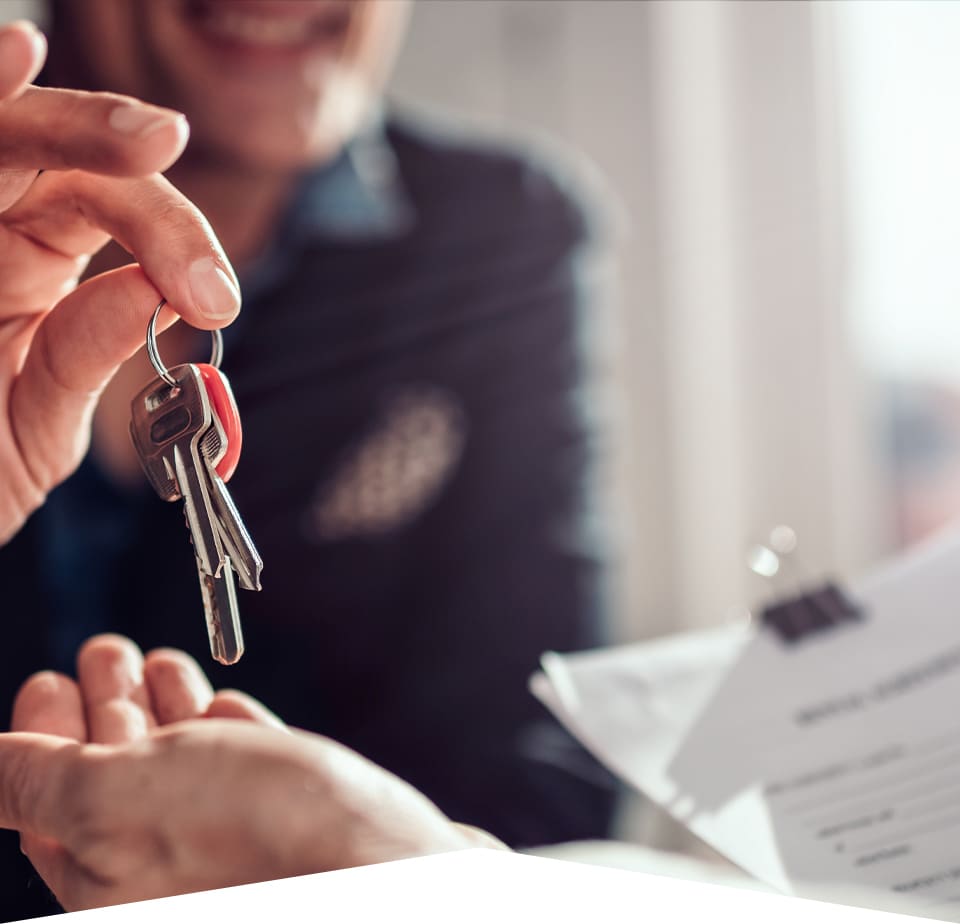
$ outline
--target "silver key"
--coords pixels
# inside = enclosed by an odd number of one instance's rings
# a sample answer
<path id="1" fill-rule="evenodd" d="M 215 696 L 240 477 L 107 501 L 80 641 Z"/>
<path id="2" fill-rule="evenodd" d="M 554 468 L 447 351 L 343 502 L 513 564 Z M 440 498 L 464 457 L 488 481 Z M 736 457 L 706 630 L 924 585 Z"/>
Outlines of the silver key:
<path id="1" fill-rule="evenodd" d="M 216 470 L 216 466 L 226 454 L 226 435 L 215 410 L 211 408 L 212 414 L 211 426 L 198 445 L 206 470 L 207 487 L 214 513 L 214 523 L 225 552 L 223 570 L 219 579 L 211 579 L 201 573 L 201 586 L 207 614 L 211 651 L 214 658 L 224 664 L 231 664 L 239 660 L 245 648 L 239 619 L 234 578 L 236 573 L 244 589 L 261 590 L 259 576 L 262 569 L 262 562 L 222 480 Z M 240 546 L 233 538 L 234 533 L 242 537 Z M 224 500 L 229 510 L 223 514 Z M 212 618 L 220 621 L 216 623 L 209 623 Z"/>
<path id="2" fill-rule="evenodd" d="M 225 554 L 220 576 L 213 576 L 205 573 L 198 568 L 212 658 L 227 666 L 236 663 L 244 653 L 244 642 L 239 617 L 239 610 L 236 596 L 235 575 L 229 556 Z"/>
<path id="3" fill-rule="evenodd" d="M 226 439 L 224 430 L 214 410 L 211 427 L 200 443 L 200 453 L 206 462 L 209 494 L 221 542 L 243 589 L 258 591 L 262 589 L 260 579 L 263 563 L 225 484 L 215 468 L 226 453 Z"/>
<path id="4" fill-rule="evenodd" d="M 263 564 L 258 552 L 237 510 L 226 486 L 218 474 L 211 468 L 209 475 L 210 498 L 218 524 L 220 538 L 225 552 L 237 574 L 241 586 L 245 589 L 258 591 L 262 589 L 260 580 Z"/>
<path id="5" fill-rule="evenodd" d="M 205 480 L 206 469 L 199 452 L 199 442 L 211 426 L 212 412 L 205 388 L 196 367 L 186 364 L 170 370 L 175 387 L 157 379 L 134 399 L 132 410 L 131 435 L 148 478 L 165 500 L 183 499 L 186 517 L 197 557 L 206 573 L 219 575 L 223 560 L 223 548 L 213 522 L 213 513 Z"/>
<path id="6" fill-rule="evenodd" d="M 223 663 L 235 663 L 243 651 L 232 565 L 221 541 L 221 529 L 211 501 L 207 462 L 200 449 L 200 443 L 214 425 L 214 417 L 200 373 L 193 365 L 187 364 L 168 370 L 173 386 L 158 378 L 135 397 L 132 406 L 131 435 L 148 479 L 163 499 L 170 501 L 182 498 L 196 557 L 212 655 Z"/>

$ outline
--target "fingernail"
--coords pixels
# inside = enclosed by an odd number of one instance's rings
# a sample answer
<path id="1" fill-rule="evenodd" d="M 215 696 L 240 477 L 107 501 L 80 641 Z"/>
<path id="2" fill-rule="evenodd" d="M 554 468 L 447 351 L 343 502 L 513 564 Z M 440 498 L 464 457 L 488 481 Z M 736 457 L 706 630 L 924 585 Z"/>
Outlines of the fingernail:
<path id="1" fill-rule="evenodd" d="M 112 110 L 107 120 L 111 128 L 123 134 L 143 138 L 163 128 L 171 126 L 186 125 L 185 117 L 179 113 L 127 104 L 121 104 Z"/>
<path id="2" fill-rule="evenodd" d="M 240 293 L 232 278 L 212 257 L 204 257 L 193 262 L 188 269 L 188 278 L 192 294 L 197 305 L 204 315 L 213 319 L 224 319 L 232 317 L 239 310 L 241 302 Z"/>

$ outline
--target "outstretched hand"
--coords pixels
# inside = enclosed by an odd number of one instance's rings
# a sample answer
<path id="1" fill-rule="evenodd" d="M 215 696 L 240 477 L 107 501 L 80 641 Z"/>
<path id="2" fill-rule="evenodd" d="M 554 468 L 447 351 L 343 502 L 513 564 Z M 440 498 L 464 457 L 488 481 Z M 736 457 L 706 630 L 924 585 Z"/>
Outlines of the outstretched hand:
<path id="1" fill-rule="evenodd" d="M 48 671 L 31 678 L 20 691 L 15 705 L 12 734 L 0 735 L 0 826 L 21 830 L 23 849 L 64 907 L 71 910 L 354 866 L 468 847 L 502 847 L 493 837 L 450 821 L 418 791 L 386 771 L 328 738 L 289 729 L 256 700 L 234 690 L 214 693 L 197 664 L 182 652 L 160 649 L 144 658 L 130 641 L 118 636 L 100 636 L 87 643 L 78 655 L 78 681 Z"/>
<path id="2" fill-rule="evenodd" d="M 147 321 L 162 296 L 170 306 L 160 326 L 169 326 L 178 314 L 196 328 L 222 327 L 234 318 L 241 304 L 236 279 L 222 248 L 202 214 L 159 173 L 180 157 L 189 129 L 183 115 L 123 96 L 30 86 L 47 53 L 43 36 L 30 24 L 23 22 L 0 27 L 0 473 L 0 545 L 12 536 L 51 489 L 75 469 L 87 448 L 92 414 L 99 395 L 120 364 L 143 345 Z M 138 262 L 77 283 L 91 258 L 112 237 Z"/>

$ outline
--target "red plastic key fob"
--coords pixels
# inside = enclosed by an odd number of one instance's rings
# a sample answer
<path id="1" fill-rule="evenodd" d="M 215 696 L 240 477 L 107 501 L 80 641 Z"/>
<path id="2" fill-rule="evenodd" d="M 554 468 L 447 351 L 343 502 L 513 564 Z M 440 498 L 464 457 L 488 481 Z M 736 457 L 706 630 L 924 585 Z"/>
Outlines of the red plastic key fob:
<path id="1" fill-rule="evenodd" d="M 222 372 L 210 364 L 198 363 L 196 366 L 202 377 L 213 410 L 219 419 L 226 435 L 226 453 L 216 467 L 216 471 L 224 483 L 228 482 L 237 467 L 242 445 L 242 428 L 236 403 L 228 380 Z"/>

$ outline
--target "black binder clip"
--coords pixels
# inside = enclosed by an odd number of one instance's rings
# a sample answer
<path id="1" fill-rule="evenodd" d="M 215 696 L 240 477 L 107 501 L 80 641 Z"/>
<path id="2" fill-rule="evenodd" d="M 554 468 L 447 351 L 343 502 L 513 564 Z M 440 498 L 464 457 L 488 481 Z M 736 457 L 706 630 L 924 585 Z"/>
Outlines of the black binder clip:
<path id="1" fill-rule="evenodd" d="M 793 644 L 802 639 L 845 622 L 862 620 L 863 616 L 862 608 L 855 605 L 844 595 L 836 584 L 829 581 L 820 587 L 808 592 L 770 605 L 762 612 L 761 619 L 764 624 L 774 629 L 785 643 Z"/>
<path id="2" fill-rule="evenodd" d="M 784 643 L 790 644 L 843 623 L 862 620 L 863 610 L 847 598 L 835 582 L 828 581 L 814 589 L 781 599 L 765 608 L 761 614 L 761 622 L 775 631 Z M 768 545 L 755 546 L 749 551 L 748 562 L 752 571 L 766 578 L 772 578 L 779 573 L 783 564 L 796 551 L 797 541 L 795 532 L 787 526 L 778 526 L 771 532 Z"/>

